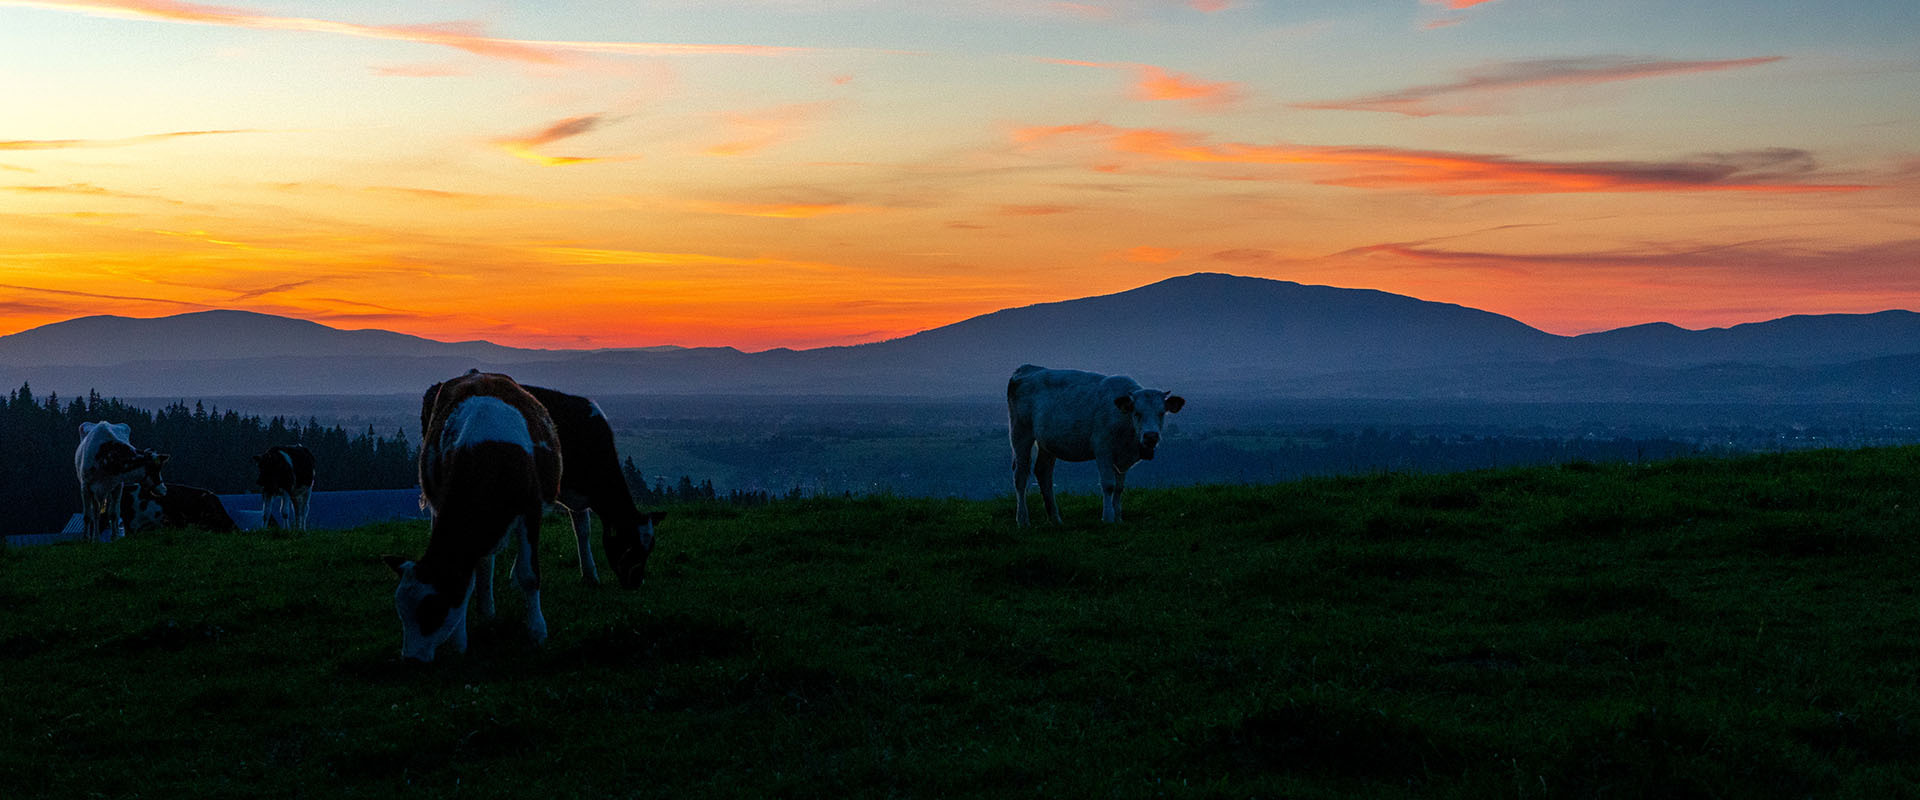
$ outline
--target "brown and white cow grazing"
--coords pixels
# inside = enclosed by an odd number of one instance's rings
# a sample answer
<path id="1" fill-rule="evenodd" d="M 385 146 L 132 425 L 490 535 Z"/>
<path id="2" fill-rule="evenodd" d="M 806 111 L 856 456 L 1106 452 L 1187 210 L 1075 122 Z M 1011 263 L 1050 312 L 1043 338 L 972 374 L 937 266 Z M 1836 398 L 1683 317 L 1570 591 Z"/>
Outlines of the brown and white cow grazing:
<path id="1" fill-rule="evenodd" d="M 271 446 L 265 453 L 253 457 L 258 471 L 257 483 L 260 487 L 262 522 L 269 527 L 280 527 L 281 516 L 285 517 L 286 527 L 298 530 L 308 530 L 308 509 L 315 481 L 315 461 L 310 451 L 301 444 Z"/>
<path id="2" fill-rule="evenodd" d="M 438 646 L 451 640 L 459 652 L 466 650 L 469 601 L 477 599 L 481 614 L 492 615 L 493 556 L 511 541 L 519 545 L 512 572 L 515 581 L 527 598 L 529 635 L 537 645 L 548 633 L 539 602 L 538 538 L 543 508 L 557 499 L 561 473 L 561 446 L 545 408 L 507 375 L 475 372 L 440 384 L 432 399 L 420 451 L 419 474 L 424 499 L 432 516 L 427 551 L 415 561 L 388 555 L 385 561 L 401 577 L 394 598 L 403 629 L 403 657 L 430 662 Z"/>
<path id="3" fill-rule="evenodd" d="M 121 516 L 126 531 L 130 534 L 165 528 L 181 528 L 192 526 L 211 531 L 235 531 L 237 527 L 216 494 L 207 489 L 179 484 L 166 484 L 164 493 L 157 494 L 145 484 L 124 484 L 121 488 Z"/>
<path id="4" fill-rule="evenodd" d="M 126 532 L 121 526 L 120 502 L 121 498 L 120 483 L 136 479 L 154 495 L 165 495 L 166 487 L 160 471 L 169 457 L 149 450 L 136 450 L 129 442 L 131 428 L 126 423 L 84 422 L 79 427 L 82 438 L 75 452 L 75 467 L 80 486 L 85 537 L 94 541 L 108 541 Z"/>
<path id="5" fill-rule="evenodd" d="M 600 581 L 590 542 L 591 513 L 601 517 L 603 550 L 616 577 L 624 588 L 637 588 L 644 580 L 645 568 L 656 541 L 656 525 L 666 516 L 664 512 L 639 513 L 618 460 L 612 428 L 602 410 L 590 399 L 542 387 L 522 385 L 547 410 L 559 438 L 563 464 L 560 502 L 567 507 L 575 535 L 581 574 L 586 583 L 596 584 Z M 424 437 L 431 404 L 440 386 L 429 387 L 422 402 L 422 432 Z"/>
<path id="6" fill-rule="evenodd" d="M 1029 524 L 1025 493 L 1030 474 L 1037 478 L 1047 514 L 1055 523 L 1061 522 L 1051 481 L 1056 460 L 1096 462 L 1102 488 L 1104 521 L 1121 522 L 1121 499 L 1126 471 L 1140 460 L 1151 460 L 1160 440 L 1164 413 L 1177 413 L 1184 405 L 1184 399 L 1161 390 L 1144 389 L 1133 378 L 1066 369 L 1049 369 L 1029 364 L 1015 369 L 1007 388 L 1017 525 Z"/>

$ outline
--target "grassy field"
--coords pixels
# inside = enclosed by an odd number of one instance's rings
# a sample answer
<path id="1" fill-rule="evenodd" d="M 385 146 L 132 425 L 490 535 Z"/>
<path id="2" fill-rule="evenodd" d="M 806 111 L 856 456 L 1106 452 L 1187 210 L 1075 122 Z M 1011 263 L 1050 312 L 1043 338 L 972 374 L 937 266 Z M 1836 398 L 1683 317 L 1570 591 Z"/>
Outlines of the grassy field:
<path id="1" fill-rule="evenodd" d="M 306 535 L 164 533 L 105 546 L 67 545 L 0 553 L 0 791 L 9 797 L 312 797 L 413 795 L 495 797 L 1920 797 L 1920 448 L 1614 466 L 1584 464 L 1434 476 L 1384 476 L 1130 493 L 1127 524 L 1099 526 L 1096 497 L 1067 498 L 1067 525 L 1014 530 L 1011 500 L 809 499 L 747 510 L 680 508 L 666 521 L 647 586 L 637 591 L 581 585 L 569 537 L 550 522 L 544 554 L 551 639 L 537 650 L 522 639 L 520 595 L 502 580 L 500 618 L 477 627 L 470 653 L 425 666 L 402 663 L 384 552 L 418 553 L 425 528 L 402 524 Z"/>

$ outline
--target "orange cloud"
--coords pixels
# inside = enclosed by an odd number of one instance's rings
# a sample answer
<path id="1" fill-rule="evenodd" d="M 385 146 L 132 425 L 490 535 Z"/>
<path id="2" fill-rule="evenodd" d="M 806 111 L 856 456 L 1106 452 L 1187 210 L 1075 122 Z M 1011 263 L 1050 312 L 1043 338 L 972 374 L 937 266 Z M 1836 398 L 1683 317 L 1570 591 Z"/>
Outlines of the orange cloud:
<path id="1" fill-rule="evenodd" d="M 1493 0 L 1421 0 L 1424 4 L 1441 6 L 1450 10 L 1461 10 L 1482 4 L 1495 1 Z"/>
<path id="2" fill-rule="evenodd" d="M 1150 246 L 1136 246 L 1121 253 L 1121 258 L 1129 262 L 1159 264 L 1175 260 L 1183 254 L 1182 250 Z"/>
<path id="3" fill-rule="evenodd" d="M 1032 146 L 1055 139 L 1085 137 L 1103 141 L 1110 150 L 1156 162 L 1301 167 L 1317 172 L 1316 183 L 1361 188 L 1412 188 L 1448 195 L 1668 191 L 1765 191 L 1788 192 L 1847 191 L 1869 187 L 1855 184 L 1825 184 L 1802 182 L 1814 175 L 1816 167 L 1810 153 L 1786 148 L 1702 156 L 1687 160 L 1660 162 L 1626 161 L 1550 162 L 1495 155 L 1358 146 L 1328 146 L 1292 144 L 1210 143 L 1203 134 L 1155 129 L 1125 129 L 1097 122 L 1076 125 L 1029 128 L 1013 132 L 1014 141 Z"/>
<path id="4" fill-rule="evenodd" d="M 751 55 L 775 55 L 804 51 L 808 48 L 764 46 L 515 40 L 486 36 L 478 23 L 456 22 L 409 25 L 369 25 L 303 17 L 282 17 L 258 14 L 239 9 L 171 0 L 0 0 L 0 4 L 82 13 L 91 16 L 258 29 L 319 33 L 374 39 L 404 41 L 448 47 L 486 58 L 541 64 L 565 63 L 573 53 L 660 55 L 716 54 Z"/>
<path id="5" fill-rule="evenodd" d="M 722 113 L 721 118 L 728 131 L 728 141 L 707 148 L 704 153 L 714 156 L 737 156 L 750 154 L 792 139 L 825 109 L 825 104 L 793 104 L 752 112 Z"/>
<path id="6" fill-rule="evenodd" d="M 214 135 L 263 132 L 255 130 L 209 130 L 205 131 L 186 131 L 152 134 L 114 139 L 7 140 L 0 140 L 0 151 L 50 150 L 80 148 L 116 147 L 159 142 L 180 138 Z"/>
<path id="7" fill-rule="evenodd" d="M 494 142 L 495 146 L 516 157 L 546 166 L 560 166 L 612 160 L 605 157 L 550 156 L 539 152 L 535 148 L 592 131 L 606 122 L 603 114 L 588 114 L 560 120 L 535 133 L 525 136 L 498 140 Z"/>
<path id="8" fill-rule="evenodd" d="M 1185 101 L 1204 106 L 1224 106 L 1236 101 L 1240 95 L 1239 84 L 1227 82 L 1211 82 L 1197 80 L 1188 75 L 1168 72 L 1158 67 L 1144 65 L 1139 68 L 1139 78 L 1135 88 L 1136 96 L 1148 100 L 1168 100 Z"/>
<path id="9" fill-rule="evenodd" d="M 1200 107 L 1224 107 L 1238 101 L 1243 94 L 1239 83 L 1203 81 L 1186 74 L 1174 73 L 1155 65 L 1118 62 L 1099 62 L 1048 58 L 1039 60 L 1049 63 L 1113 70 L 1128 70 L 1135 73 L 1135 83 L 1132 88 L 1133 96 L 1137 99 L 1148 101 L 1185 101 Z"/>
<path id="10" fill-rule="evenodd" d="M 1385 93 L 1345 99 L 1293 104 L 1297 107 L 1310 109 L 1378 111 L 1425 117 L 1436 114 L 1485 112 L 1488 95 L 1545 87 L 1588 85 L 1648 78 L 1746 68 L 1781 61 L 1783 56 L 1701 61 L 1657 61 L 1614 58 L 1580 58 L 1533 60 L 1493 64 L 1468 72 L 1462 79 L 1449 83 L 1418 86 Z M 1478 105 L 1457 99 L 1464 97 L 1478 99 Z"/>
<path id="11" fill-rule="evenodd" d="M 709 212 L 733 215 L 772 218 L 808 218 L 832 215 L 874 212 L 876 208 L 829 202 L 801 203 L 727 203 L 718 202 L 702 205 L 701 209 Z"/>
<path id="12" fill-rule="evenodd" d="M 1079 210 L 1073 206 L 1051 205 L 1003 205 L 999 207 L 999 214 L 1010 216 L 1046 216 L 1073 212 Z"/>

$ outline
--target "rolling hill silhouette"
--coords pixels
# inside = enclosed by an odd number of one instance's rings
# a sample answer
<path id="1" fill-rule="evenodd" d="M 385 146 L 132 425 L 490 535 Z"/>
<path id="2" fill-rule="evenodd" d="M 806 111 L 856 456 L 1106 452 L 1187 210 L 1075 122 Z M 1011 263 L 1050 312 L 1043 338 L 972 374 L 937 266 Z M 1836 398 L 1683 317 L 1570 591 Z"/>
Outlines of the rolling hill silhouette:
<path id="1" fill-rule="evenodd" d="M 1698 332 L 1659 323 L 1573 337 L 1550 334 L 1495 313 L 1387 293 L 1200 272 L 1114 294 L 1006 309 L 901 338 L 852 346 L 747 353 L 731 348 L 657 348 L 610 350 L 527 350 L 477 342 L 444 343 L 385 331 L 343 331 L 309 322 L 243 312 L 204 312 L 148 320 L 89 316 L 0 338 L 0 385 L 31 381 L 36 389 L 141 396 L 406 393 L 472 367 L 505 371 L 524 381 L 592 394 L 703 393 L 929 396 L 997 395 L 1014 366 L 1029 363 L 1130 374 L 1146 383 L 1193 393 L 1309 397 L 1736 400 L 1747 403 L 1772 398 L 1893 401 L 1920 394 L 1920 313 L 1796 316 Z"/>

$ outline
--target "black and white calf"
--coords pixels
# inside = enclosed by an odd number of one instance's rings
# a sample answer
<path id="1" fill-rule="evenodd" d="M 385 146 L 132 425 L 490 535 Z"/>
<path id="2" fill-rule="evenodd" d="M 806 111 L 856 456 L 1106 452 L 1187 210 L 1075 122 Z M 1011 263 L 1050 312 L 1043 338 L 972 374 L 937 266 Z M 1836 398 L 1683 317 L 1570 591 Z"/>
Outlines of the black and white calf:
<path id="1" fill-rule="evenodd" d="M 423 496 L 432 517 L 426 552 L 415 561 L 388 555 L 385 560 L 400 578 L 394 600 L 403 629 L 403 657 L 431 662 L 439 645 L 451 641 L 458 651 L 465 652 L 470 600 L 484 616 L 493 614 L 492 582 L 494 554 L 512 542 L 519 545 L 512 572 L 528 603 L 528 632 L 537 645 L 548 633 L 539 600 L 538 539 L 543 508 L 557 499 L 562 470 L 560 442 L 545 408 L 508 376 L 475 371 L 438 385 L 428 403 L 426 431 L 420 447 L 419 473 Z"/>
<path id="2" fill-rule="evenodd" d="M 542 387 L 522 385 L 546 409 L 558 435 L 563 462 L 560 501 L 568 510 L 575 536 L 582 578 L 593 585 L 600 581 L 591 545 L 591 514 L 601 518 L 603 549 L 616 578 L 624 588 L 637 588 L 644 580 L 645 568 L 656 540 L 656 525 L 665 517 L 665 512 L 638 512 L 618 460 L 612 428 L 602 410 L 590 399 Z M 422 401 L 422 436 L 426 434 L 432 402 L 441 385 L 429 387 Z"/>
<path id="3" fill-rule="evenodd" d="M 131 428 L 126 423 L 83 422 L 79 429 L 82 437 L 75 453 L 75 469 L 80 484 L 84 535 L 91 541 L 107 541 L 126 533 L 121 524 L 121 483 L 135 479 L 153 495 L 165 495 L 166 488 L 161 472 L 168 456 L 148 450 L 136 450 L 129 442 Z"/>
<path id="4" fill-rule="evenodd" d="M 177 484 L 166 484 L 164 493 L 155 494 L 146 484 L 124 484 L 121 488 L 121 518 L 129 534 L 165 528 L 199 527 L 211 531 L 234 531 L 237 527 L 216 494 L 203 488 Z"/>
<path id="5" fill-rule="evenodd" d="M 1160 441 L 1164 414 L 1180 412 L 1185 399 L 1161 390 L 1146 389 L 1130 377 L 1104 375 L 1079 370 L 1049 369 L 1029 364 L 1015 369 L 1007 388 L 1017 525 L 1029 524 L 1026 492 L 1029 476 L 1036 476 L 1047 515 L 1056 523 L 1061 521 L 1051 481 L 1056 461 L 1096 461 L 1103 494 L 1103 521 L 1121 522 L 1121 499 L 1127 470 L 1141 460 L 1151 460 Z"/>
<path id="6" fill-rule="evenodd" d="M 253 457 L 258 471 L 257 483 L 260 487 L 262 500 L 261 511 L 263 524 L 269 527 L 281 527 L 281 518 L 285 519 L 285 527 L 300 530 L 308 529 L 308 510 L 315 479 L 315 461 L 310 451 L 301 444 L 271 446 L 265 453 Z"/>

